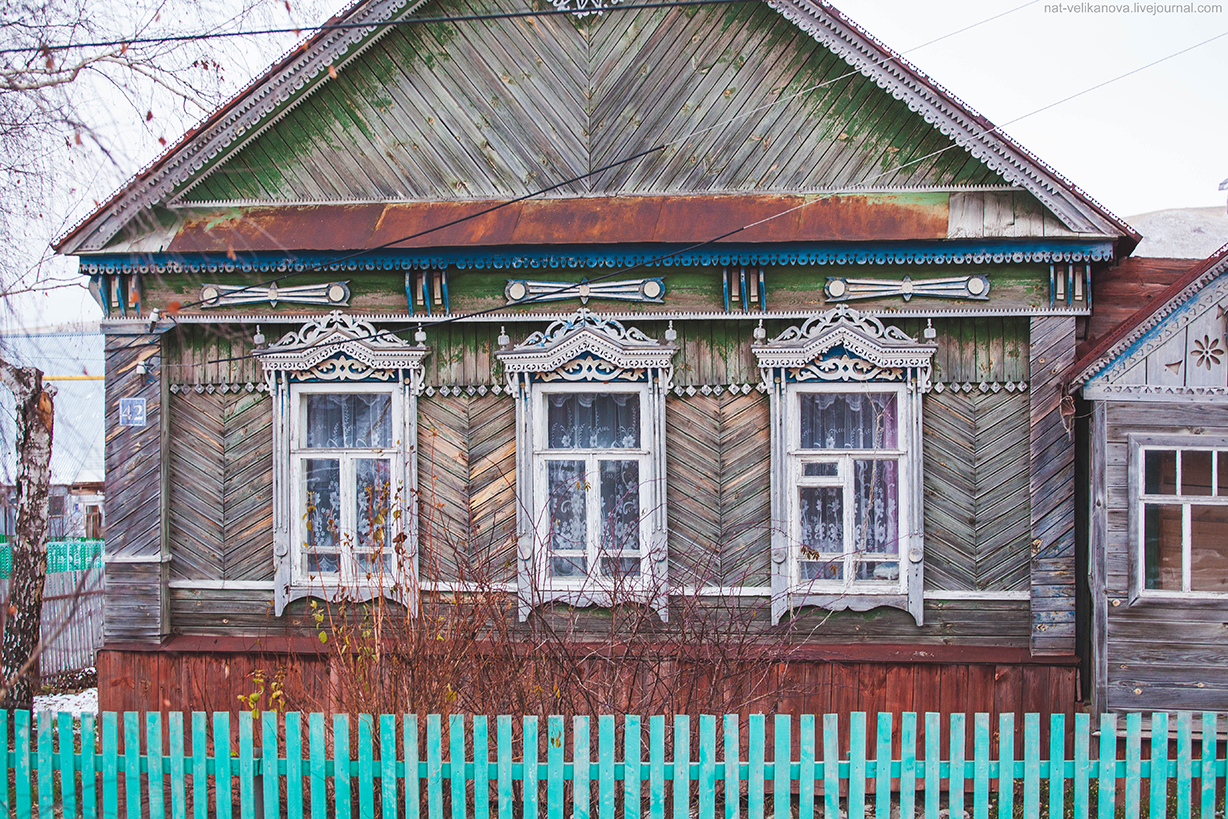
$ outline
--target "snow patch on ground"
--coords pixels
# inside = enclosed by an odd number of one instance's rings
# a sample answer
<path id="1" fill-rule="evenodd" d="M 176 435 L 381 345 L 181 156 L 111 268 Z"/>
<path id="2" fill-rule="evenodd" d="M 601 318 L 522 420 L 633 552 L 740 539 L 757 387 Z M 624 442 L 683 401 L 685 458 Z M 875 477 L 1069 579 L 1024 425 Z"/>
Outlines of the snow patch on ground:
<path id="1" fill-rule="evenodd" d="M 86 689 L 73 693 L 57 693 L 38 695 L 34 696 L 34 708 L 35 712 L 49 711 L 54 713 L 65 712 L 78 716 L 83 713 L 96 714 L 98 710 L 98 691 L 95 687 Z"/>

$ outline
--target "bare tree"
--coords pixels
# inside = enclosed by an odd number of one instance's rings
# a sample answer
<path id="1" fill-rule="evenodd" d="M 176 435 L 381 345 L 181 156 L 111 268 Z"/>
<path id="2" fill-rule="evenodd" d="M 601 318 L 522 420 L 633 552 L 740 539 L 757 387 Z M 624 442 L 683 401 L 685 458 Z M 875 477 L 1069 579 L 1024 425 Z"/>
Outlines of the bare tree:
<path id="1" fill-rule="evenodd" d="M 17 494 L 16 536 L 11 540 L 12 558 L 9 604 L 0 651 L 0 683 L 9 688 L 0 703 L 4 709 L 27 709 L 32 706 L 33 690 L 25 671 L 39 641 L 44 580 L 46 572 L 46 548 L 51 450 L 54 414 L 54 388 L 44 384 L 41 371 L 33 367 L 18 367 L 0 358 L 0 380 L 13 394 L 16 402 Z"/>

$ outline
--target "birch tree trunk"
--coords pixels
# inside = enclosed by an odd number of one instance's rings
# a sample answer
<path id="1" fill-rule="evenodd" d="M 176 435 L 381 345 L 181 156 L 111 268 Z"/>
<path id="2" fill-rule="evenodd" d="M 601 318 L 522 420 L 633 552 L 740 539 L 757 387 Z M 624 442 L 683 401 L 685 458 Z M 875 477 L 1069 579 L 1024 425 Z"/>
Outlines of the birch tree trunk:
<path id="1" fill-rule="evenodd" d="M 16 470 L 17 515 L 15 536 L 12 541 L 12 566 L 2 642 L 0 646 L 0 685 L 8 689 L 0 695 L 0 706 L 7 710 L 32 708 L 33 688 L 28 674 L 39 642 L 46 562 L 46 543 L 49 506 L 50 460 L 53 426 L 53 387 L 44 387 L 42 372 L 34 367 L 16 367 L 0 357 L 0 381 L 12 391 L 16 402 Z"/>

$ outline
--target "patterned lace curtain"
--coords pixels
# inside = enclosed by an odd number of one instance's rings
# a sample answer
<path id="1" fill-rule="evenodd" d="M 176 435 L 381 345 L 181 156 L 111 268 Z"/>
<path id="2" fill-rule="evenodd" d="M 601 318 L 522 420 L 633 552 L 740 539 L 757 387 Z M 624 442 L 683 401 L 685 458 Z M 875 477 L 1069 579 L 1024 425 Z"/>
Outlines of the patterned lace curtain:
<path id="1" fill-rule="evenodd" d="M 386 393 L 374 393 L 322 394 L 307 395 L 307 448 L 389 448 L 393 442 L 391 416 L 391 396 Z"/>
<path id="2" fill-rule="evenodd" d="M 837 449 L 895 449 L 898 443 L 896 395 L 879 393 L 860 394 L 824 393 L 804 393 L 799 396 L 800 410 L 800 448 L 814 450 Z"/>
<path id="3" fill-rule="evenodd" d="M 638 448 L 640 443 L 639 394 L 630 393 L 579 393 L 573 394 L 553 393 L 548 396 L 548 446 L 552 449 L 589 449 Z"/>

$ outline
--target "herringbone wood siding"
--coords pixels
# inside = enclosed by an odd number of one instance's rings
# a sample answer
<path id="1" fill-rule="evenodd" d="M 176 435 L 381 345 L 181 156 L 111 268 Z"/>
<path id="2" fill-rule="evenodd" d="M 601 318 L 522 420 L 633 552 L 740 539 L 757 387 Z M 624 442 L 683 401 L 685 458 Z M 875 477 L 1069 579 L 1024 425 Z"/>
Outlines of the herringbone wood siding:
<path id="1" fill-rule="evenodd" d="M 511 397 L 488 395 L 452 397 L 435 396 L 419 398 L 419 472 L 420 524 L 419 567 L 423 580 L 510 582 L 515 579 L 515 406 Z"/>
<path id="2" fill-rule="evenodd" d="M 768 585 L 770 513 L 770 443 L 768 423 L 768 398 L 758 392 L 734 396 L 727 392 L 718 397 L 700 395 L 667 399 L 667 499 L 670 523 L 670 584 L 761 586 Z"/>
<path id="3" fill-rule="evenodd" d="M 949 391 L 926 396 L 923 412 L 924 484 L 926 554 L 925 573 L 926 589 L 995 591 L 1027 589 L 1029 574 L 1028 398 L 1018 394 L 958 394 Z"/>
<path id="4" fill-rule="evenodd" d="M 1031 562 L 1032 651 L 1039 654 L 1073 653 L 1075 648 L 1074 444 L 1069 425 L 1075 420 L 1062 415 L 1062 379 L 1075 360 L 1075 319 L 1071 317 L 1038 317 L 1031 320 L 1031 398 L 1030 413 L 1031 435 L 1031 527 L 1036 550 Z"/>
<path id="5" fill-rule="evenodd" d="M 273 576 L 272 535 L 272 425 L 270 400 L 261 393 L 229 395 L 188 391 L 171 396 L 169 459 L 171 473 L 170 494 L 171 577 L 175 579 L 242 580 L 271 580 Z"/>
<path id="6" fill-rule="evenodd" d="M 557 184 L 555 195 L 771 190 L 788 191 L 855 186 L 868 181 L 888 186 L 994 183 L 1001 178 L 963 150 L 950 150 L 950 138 L 763 3 L 739 3 L 708 8 L 632 10 L 587 18 L 488 19 L 428 26 L 397 26 L 302 101 L 290 115 L 254 138 L 189 194 L 193 200 L 353 201 L 509 197 Z M 475 3 L 432 3 L 431 16 L 524 10 L 508 0 L 481 0 Z M 659 151 L 593 175 L 601 167 L 693 133 L 684 150 Z"/>

